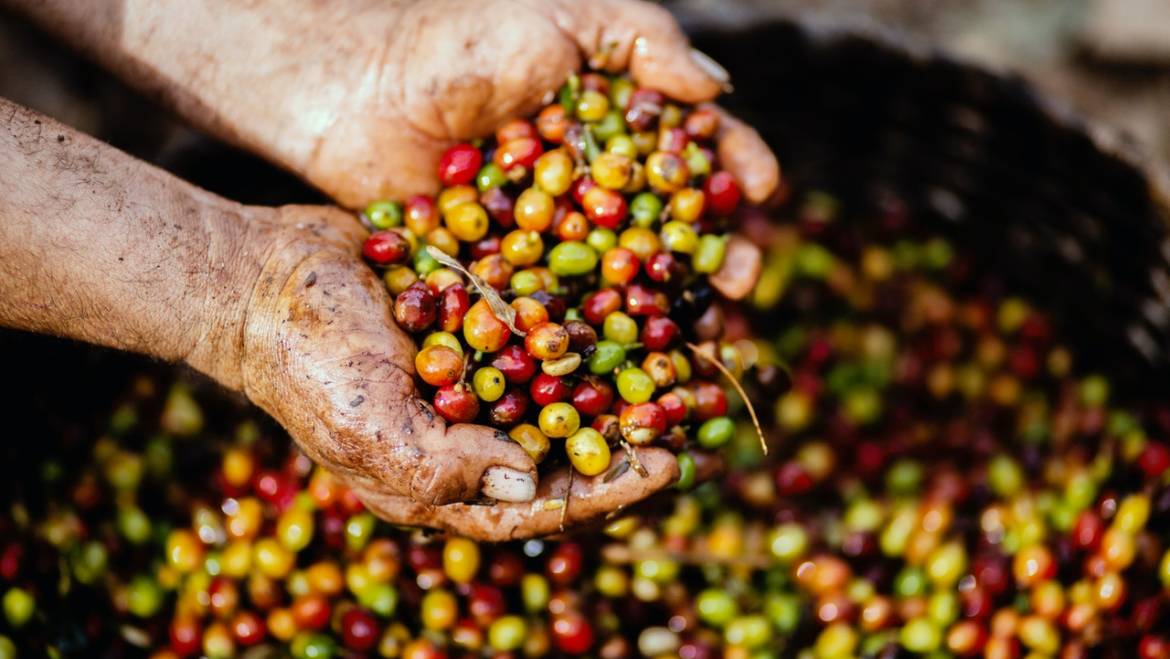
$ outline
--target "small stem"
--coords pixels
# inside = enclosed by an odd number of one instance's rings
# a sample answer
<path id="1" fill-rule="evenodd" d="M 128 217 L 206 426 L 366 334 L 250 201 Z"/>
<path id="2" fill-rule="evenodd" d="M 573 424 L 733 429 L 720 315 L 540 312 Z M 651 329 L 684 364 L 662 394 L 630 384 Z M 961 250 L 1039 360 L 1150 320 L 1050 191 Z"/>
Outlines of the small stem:
<path id="1" fill-rule="evenodd" d="M 560 516 L 559 527 L 561 533 L 565 533 L 567 515 L 572 492 L 571 492 L 574 476 L 575 468 L 570 465 L 569 468 L 568 483 Z"/>
<path id="2" fill-rule="evenodd" d="M 693 353 L 709 362 L 726 377 L 745 403 L 759 439 L 764 456 L 768 454 L 768 449 L 763 431 L 754 407 L 742 386 L 730 371 L 715 357 L 706 354 L 695 344 L 689 342 L 685 344 Z"/>

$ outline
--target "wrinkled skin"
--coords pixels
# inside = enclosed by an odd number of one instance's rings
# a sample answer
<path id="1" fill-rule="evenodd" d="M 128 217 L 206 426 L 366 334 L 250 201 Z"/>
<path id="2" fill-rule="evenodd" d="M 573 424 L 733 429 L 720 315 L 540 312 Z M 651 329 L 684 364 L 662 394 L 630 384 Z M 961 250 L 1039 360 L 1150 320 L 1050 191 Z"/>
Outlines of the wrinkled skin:
<path id="1" fill-rule="evenodd" d="M 378 54 L 367 68 L 352 69 L 354 93 L 327 129 L 317 136 L 311 158 L 302 167 L 308 178 L 346 205 L 357 206 L 375 198 L 437 192 L 434 174 L 440 153 L 454 141 L 487 135 L 507 119 L 533 114 L 585 59 L 600 54 L 608 71 L 630 70 L 634 78 L 686 103 L 711 101 L 727 83 L 726 72 L 699 64 L 671 17 L 661 8 L 637 2 L 605 0 L 598 2 L 561 1 L 433 0 L 372 13 L 373 27 L 357 38 L 371 41 L 361 49 Z M 752 129 L 727 116 L 720 155 L 745 187 L 749 199 L 761 201 L 775 188 L 779 173 L 774 157 Z M 378 30 L 379 21 L 391 21 L 396 27 Z M 494 27 L 483 30 L 486 16 Z"/>
<path id="2" fill-rule="evenodd" d="M 242 334 L 216 328 L 210 335 L 243 337 L 240 345 L 221 348 L 240 357 L 238 373 L 209 371 L 211 375 L 239 388 L 289 430 L 308 455 L 341 478 L 380 516 L 396 523 L 444 528 L 481 539 L 504 540 L 556 532 L 566 526 L 594 520 L 648 496 L 673 482 L 678 474 L 675 456 L 662 449 L 639 449 L 638 458 L 650 475 L 642 477 L 630 469 L 606 483 L 604 475 L 588 478 L 577 475 L 564 521 L 557 501 L 565 497 L 569 476 L 566 468 L 541 480 L 535 500 L 526 503 L 462 504 L 478 497 L 481 475 L 488 467 L 504 466 L 536 478 L 535 466 L 521 448 L 499 431 L 483 426 L 464 424 L 449 426 L 416 394 L 413 377 L 414 342 L 393 324 L 386 288 L 358 256 L 364 231 L 349 214 L 326 207 L 291 206 L 274 210 L 260 209 L 261 217 L 250 220 L 272 225 L 264 234 L 270 246 L 252 292 Z M 700 470 L 707 475 L 718 469 L 717 459 L 707 456 Z M 623 453 L 614 452 L 613 467 L 626 458 Z"/>
<path id="3" fill-rule="evenodd" d="M 629 69 L 637 81 L 686 102 L 710 102 L 728 83 L 720 67 L 693 52 L 665 10 L 636 0 L 454 0 L 311 2 L 144 0 L 5 0 L 168 104 L 193 123 L 293 171 L 352 209 L 374 200 L 437 191 L 436 164 L 442 151 L 453 142 L 486 135 L 507 119 L 532 113 L 587 59 L 612 71 Z M 477 498 L 485 468 L 501 466 L 535 479 L 535 466 L 517 445 L 482 426 L 447 426 L 413 390 L 413 342 L 393 324 L 386 289 L 358 256 L 363 231 L 351 215 L 321 206 L 242 210 L 251 227 L 232 229 L 239 236 L 211 238 L 213 244 L 236 241 L 238 305 L 216 305 L 187 361 L 232 388 L 240 389 L 281 423 L 308 454 L 349 483 L 374 512 L 393 522 L 445 528 L 477 538 L 500 539 L 546 534 L 561 529 L 562 511 L 546 500 L 562 498 L 569 477 L 565 470 L 542 479 L 534 502 L 485 506 L 459 503 Z M 584 523 L 644 498 L 677 479 L 676 459 L 663 450 L 641 449 L 638 456 L 651 474 L 645 479 L 630 471 L 606 484 L 603 477 L 575 478 L 566 524 Z M 779 165 L 754 130 L 726 116 L 716 145 L 720 159 L 754 202 L 766 200 L 779 182 Z M 758 269 L 758 252 L 753 266 L 719 274 L 730 297 L 746 294 Z M 168 358 L 172 351 L 145 350 Z"/>

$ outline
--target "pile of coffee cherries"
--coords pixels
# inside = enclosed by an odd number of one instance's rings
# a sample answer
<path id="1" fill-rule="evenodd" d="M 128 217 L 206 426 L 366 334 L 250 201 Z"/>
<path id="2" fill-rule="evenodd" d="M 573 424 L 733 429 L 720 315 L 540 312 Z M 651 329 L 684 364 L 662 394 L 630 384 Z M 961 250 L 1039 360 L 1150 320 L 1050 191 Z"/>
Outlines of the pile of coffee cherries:
<path id="1" fill-rule="evenodd" d="M 291 657 L 528 657 L 557 656 L 713 658 L 1094 657 L 1158 659 L 1170 653 L 1170 403 L 1124 399 L 1106 376 L 1081 371 L 1052 319 L 944 240 L 928 234 L 897 204 L 845 215 L 835 199 L 817 192 L 792 205 L 782 223 L 749 213 L 742 230 L 770 251 L 749 305 L 728 305 L 699 330 L 710 339 L 755 346 L 758 391 L 771 451 L 764 456 L 750 423 L 733 422 L 725 477 L 624 513 L 595 534 L 492 545 L 394 528 L 375 519 L 346 489 L 300 454 L 277 428 L 211 390 L 200 391 L 168 374 L 137 378 L 102 423 L 16 450 L 6 462 L 0 528 L 0 659 L 17 656 Z M 747 338 L 765 325 L 779 329 L 766 340 Z"/>
<path id="2" fill-rule="evenodd" d="M 740 204 L 740 190 L 728 172 L 718 170 L 711 143 L 720 125 L 715 110 L 675 105 L 657 91 L 638 87 L 627 77 L 589 73 L 569 79 L 555 103 L 544 108 L 534 120 L 510 120 L 483 144 L 456 144 L 442 155 L 438 173 L 443 189 L 438 195 L 372 203 L 363 214 L 374 230 L 362 249 L 369 263 L 383 272 L 398 325 L 415 336 L 420 347 L 414 363 L 425 394 L 439 414 L 452 423 L 478 422 L 503 429 L 538 463 L 560 450 L 578 472 L 592 477 L 609 467 L 612 446 L 636 447 L 656 443 L 681 451 L 690 444 L 712 449 L 726 444 L 734 427 L 717 371 L 683 345 L 689 328 L 714 298 L 707 278 L 721 273 L 727 246 L 726 224 Z M 734 345 L 701 347 L 712 357 L 746 368 Z M 693 460 L 684 453 L 679 458 L 683 473 L 693 472 Z"/>

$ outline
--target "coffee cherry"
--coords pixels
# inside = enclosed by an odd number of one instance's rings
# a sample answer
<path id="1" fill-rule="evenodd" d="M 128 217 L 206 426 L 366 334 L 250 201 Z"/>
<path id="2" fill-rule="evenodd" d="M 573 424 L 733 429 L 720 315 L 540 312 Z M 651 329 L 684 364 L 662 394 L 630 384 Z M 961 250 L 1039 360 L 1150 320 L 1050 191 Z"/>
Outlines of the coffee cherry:
<path id="1" fill-rule="evenodd" d="M 502 371 L 493 366 L 485 366 L 476 370 L 473 377 L 473 388 L 478 398 L 486 402 L 493 402 L 499 399 L 504 393 L 506 386 L 506 379 Z"/>
<path id="2" fill-rule="evenodd" d="M 663 434 L 666 429 L 666 416 L 664 410 L 654 402 L 645 402 L 628 406 L 620 413 L 619 422 L 621 435 L 632 444 L 638 446 L 648 444 Z"/>
<path id="3" fill-rule="evenodd" d="M 479 149 L 470 144 L 458 144 L 451 147 L 441 156 L 439 164 L 439 180 L 445 186 L 463 185 L 471 182 L 480 168 L 481 156 Z"/>
<path id="4" fill-rule="evenodd" d="M 610 451 L 604 438 L 598 431 L 588 427 L 576 430 L 565 440 L 565 449 L 571 463 L 576 470 L 587 476 L 593 476 L 601 473 L 608 467 L 610 460 Z"/>
<path id="5" fill-rule="evenodd" d="M 673 320 L 663 315 L 655 315 L 645 319 L 640 336 L 640 340 L 647 349 L 653 351 L 660 351 L 668 349 L 680 332 L 678 325 Z"/>
<path id="6" fill-rule="evenodd" d="M 405 262 L 410 253 L 410 243 L 397 231 L 378 231 L 371 234 L 365 241 L 362 248 L 363 256 L 376 265 L 385 266 L 393 265 Z"/>
<path id="7" fill-rule="evenodd" d="M 507 345 L 493 358 L 492 365 L 501 372 L 508 382 L 514 384 L 526 384 L 536 372 L 537 368 L 536 362 L 532 355 L 522 347 L 515 345 Z"/>
<path id="8" fill-rule="evenodd" d="M 617 286 L 623 286 L 629 283 L 638 274 L 639 266 L 639 261 L 632 251 L 624 248 L 616 248 L 608 251 L 602 256 L 601 265 L 601 274 L 606 283 Z"/>
<path id="9" fill-rule="evenodd" d="M 468 423 L 474 420 L 479 411 L 478 399 L 470 387 L 461 383 L 447 385 L 439 388 L 434 395 L 433 403 L 437 412 L 450 423 Z"/>
<path id="10" fill-rule="evenodd" d="M 532 459 L 536 464 L 542 462 L 550 449 L 550 443 L 548 438 L 538 427 L 531 424 L 521 423 L 513 428 L 509 433 L 509 437 L 518 444 Z"/>
<path id="11" fill-rule="evenodd" d="M 561 402 L 569 396 L 570 390 L 563 378 L 540 372 L 532 381 L 529 389 L 530 395 L 534 403 L 542 407 L 557 402 Z"/>
<path id="12" fill-rule="evenodd" d="M 539 233 L 535 231 L 515 230 L 505 236 L 501 243 L 500 254 L 510 263 L 517 266 L 525 266 L 532 265 L 538 262 L 543 253 L 544 247 Z"/>
<path id="13" fill-rule="evenodd" d="M 530 355 L 536 359 L 547 360 L 557 359 L 568 351 L 570 344 L 570 336 L 563 326 L 552 322 L 539 325 L 533 328 L 525 338 L 525 347 Z"/>
<path id="14" fill-rule="evenodd" d="M 508 428 L 519 422 L 525 415 L 529 406 L 529 398 L 522 390 L 510 389 L 489 407 L 489 419 L 493 425 L 503 428 Z"/>
<path id="15" fill-rule="evenodd" d="M 443 289 L 438 295 L 437 310 L 437 319 L 439 329 L 445 332 L 452 333 L 458 332 L 462 328 L 464 318 L 470 306 L 470 300 L 466 288 L 459 282 Z"/>
<path id="16" fill-rule="evenodd" d="M 394 314 L 396 322 L 405 330 L 409 332 L 419 332 L 430 326 L 436 318 L 436 309 L 435 296 L 423 282 L 415 282 L 404 291 L 395 299 Z"/>
<path id="17" fill-rule="evenodd" d="M 563 402 L 557 402 L 546 406 L 541 409 L 539 416 L 539 428 L 547 437 L 560 438 L 571 436 L 580 426 L 580 417 L 578 412 L 573 406 Z"/>
<path id="18" fill-rule="evenodd" d="M 493 157 L 493 162 L 499 166 L 507 172 L 511 173 L 519 169 L 529 170 L 533 168 L 537 160 L 544 151 L 539 139 L 532 137 L 520 137 L 499 145 Z"/>
<path id="19" fill-rule="evenodd" d="M 704 183 L 704 193 L 708 211 L 715 216 L 728 216 L 739 206 L 741 199 L 740 189 L 731 174 L 725 171 L 718 171 L 711 175 Z"/>
<path id="20" fill-rule="evenodd" d="M 484 352 L 494 352 L 503 347 L 512 335 L 506 324 L 496 318 L 487 302 L 482 299 L 474 303 L 464 316 L 463 329 L 464 338 L 473 349 Z"/>
<path id="21" fill-rule="evenodd" d="M 453 350 L 445 346 L 433 345 L 424 348 L 416 354 L 415 361 L 416 372 L 423 381 L 430 385 L 440 387 L 453 384 L 459 380 L 463 373 L 463 358 Z"/>

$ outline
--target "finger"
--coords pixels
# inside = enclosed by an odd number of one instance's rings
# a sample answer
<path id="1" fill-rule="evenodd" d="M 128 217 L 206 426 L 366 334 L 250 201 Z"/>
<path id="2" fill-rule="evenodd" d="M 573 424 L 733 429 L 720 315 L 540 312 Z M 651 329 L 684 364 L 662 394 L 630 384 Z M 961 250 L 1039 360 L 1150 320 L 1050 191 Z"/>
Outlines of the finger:
<path id="1" fill-rule="evenodd" d="M 453 448 L 449 462 L 464 474 L 474 478 L 474 482 L 469 484 L 473 488 L 474 496 L 482 495 L 495 499 L 511 502 L 529 502 L 536 496 L 537 478 L 536 465 L 529 455 L 503 431 L 479 425 L 457 424 L 446 428 L 444 441 Z"/>
<path id="2" fill-rule="evenodd" d="M 503 431 L 475 424 L 447 425 L 430 404 L 418 398 L 412 385 L 405 408 L 408 419 L 389 422 L 414 438 L 414 447 L 420 453 L 411 468 L 405 494 L 423 504 L 440 505 L 480 498 L 486 484 L 491 496 L 509 501 L 530 501 L 536 494 L 537 474 L 536 465 L 528 454 Z"/>
<path id="3" fill-rule="evenodd" d="M 286 205 L 277 208 L 276 222 L 284 228 L 292 227 L 300 231 L 306 231 L 340 249 L 355 255 L 360 254 L 361 245 L 369 233 L 354 214 L 332 206 L 310 205 Z M 290 236 L 299 238 L 299 234 L 294 233 Z"/>
<path id="4" fill-rule="evenodd" d="M 439 528 L 480 540 L 504 541 L 554 534 L 566 528 L 600 520 L 665 488 L 678 478 L 677 459 L 663 449 L 640 449 L 637 456 L 649 475 L 642 477 L 632 468 L 608 475 L 626 459 L 625 454 L 614 454 L 609 470 L 591 478 L 574 474 L 570 493 L 568 467 L 542 480 L 534 500 L 527 503 L 498 503 L 493 506 L 460 503 L 438 506 L 424 504 L 407 498 L 356 487 L 355 492 L 375 514 L 394 524 Z"/>
<path id="5" fill-rule="evenodd" d="M 571 473 L 572 467 L 565 467 L 545 477 L 540 484 L 534 505 L 496 506 L 501 509 L 497 519 L 511 537 L 527 537 L 547 535 L 604 518 L 633 504 L 674 483 L 678 477 L 677 458 L 664 449 L 636 449 L 637 460 L 644 470 L 645 477 L 631 466 L 629 458 L 624 451 L 615 450 L 606 470 L 595 476 L 587 477 L 577 473 Z M 475 508 L 472 517 L 484 521 L 495 521 L 498 516 L 482 508 Z M 442 511 L 454 516 L 458 511 Z"/>
<path id="6" fill-rule="evenodd" d="M 774 154 L 755 129 L 744 123 L 717 106 L 708 105 L 720 115 L 719 131 L 716 136 L 718 157 L 721 165 L 733 175 L 743 190 L 749 201 L 758 204 L 768 199 L 778 187 L 781 175 L 780 166 Z"/>
<path id="7" fill-rule="evenodd" d="M 723 456 L 719 453 L 697 450 L 689 452 L 695 464 L 695 482 L 699 483 L 711 480 L 724 471 L 726 465 Z"/>
<path id="8" fill-rule="evenodd" d="M 744 237 L 733 234 L 728 240 L 724 259 L 720 269 L 709 277 L 710 284 L 729 300 L 740 300 L 749 294 L 754 287 L 760 275 L 762 264 L 762 255 L 759 247 Z"/>
<path id="9" fill-rule="evenodd" d="M 579 46 L 595 65 L 613 72 L 628 70 L 638 84 L 656 89 L 682 102 L 695 103 L 713 99 L 731 83 L 727 72 L 710 58 L 691 48 L 685 35 L 669 13 L 661 7 L 638 0 L 609 0 L 588 4 L 574 0 L 565 4 L 564 15 L 558 17 L 558 24 L 577 40 Z"/>

